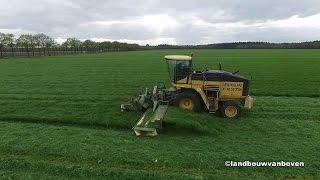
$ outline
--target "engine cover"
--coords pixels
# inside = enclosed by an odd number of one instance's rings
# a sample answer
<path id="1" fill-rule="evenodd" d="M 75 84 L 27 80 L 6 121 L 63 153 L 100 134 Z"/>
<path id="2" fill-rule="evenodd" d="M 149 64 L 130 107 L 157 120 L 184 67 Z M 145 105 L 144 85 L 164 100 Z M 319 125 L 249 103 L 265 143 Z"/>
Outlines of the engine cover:
<path id="1" fill-rule="evenodd" d="M 225 82 L 243 82 L 243 89 L 242 96 L 247 96 L 249 93 L 249 86 L 250 80 L 245 77 L 241 76 L 237 74 L 233 74 L 229 72 L 216 70 L 207 70 L 209 71 L 204 71 L 200 73 L 195 73 L 191 74 L 191 79 L 194 80 L 214 81 Z"/>

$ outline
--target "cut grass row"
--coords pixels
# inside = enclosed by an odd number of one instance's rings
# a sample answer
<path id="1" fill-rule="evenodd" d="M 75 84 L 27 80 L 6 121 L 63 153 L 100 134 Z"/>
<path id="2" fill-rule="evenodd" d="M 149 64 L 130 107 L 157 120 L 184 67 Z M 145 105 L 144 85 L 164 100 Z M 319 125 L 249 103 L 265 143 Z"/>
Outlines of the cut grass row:
<path id="1" fill-rule="evenodd" d="M 197 114 L 189 112 L 182 112 L 174 108 L 169 111 L 167 120 L 176 125 L 154 138 L 137 138 L 128 130 L 97 129 L 86 126 L 77 127 L 56 125 L 11 122 L 4 119 L 0 123 L 0 156 L 1 160 L 0 171 L 9 170 L 15 171 L 9 175 L 16 176 L 24 172 L 48 174 L 52 176 L 79 177 L 117 177 L 158 178 L 162 179 L 175 178 L 198 178 L 205 177 L 209 178 L 218 177 L 260 177 L 305 178 L 317 177 L 320 167 L 316 157 L 320 156 L 319 144 L 320 140 L 319 132 L 320 128 L 319 113 L 320 100 L 316 98 L 292 97 L 258 97 L 258 107 L 238 121 L 230 121 L 207 114 Z M 302 168 L 227 168 L 223 165 L 226 160 L 277 161 L 303 161 L 306 166 Z M 295 102 L 305 102 L 300 104 Z"/>
<path id="2" fill-rule="evenodd" d="M 132 127 L 141 114 L 133 112 L 122 113 L 119 109 L 118 101 L 106 98 L 102 96 L 41 96 L 35 95 L 29 96 L 13 95 L 2 96 L 0 114 L 0 120 L 6 120 L 28 122 L 36 122 L 59 123 L 67 125 L 91 126 L 98 128 L 106 128 L 127 129 Z M 254 118 L 252 119 L 263 118 L 294 120 L 298 120 L 302 121 L 310 118 L 319 119 L 320 115 L 320 104 L 318 98 L 294 97 L 287 98 L 283 97 L 279 97 L 257 96 L 255 106 L 253 110 L 248 112 L 244 111 L 241 118 L 243 119 Z M 187 127 L 188 126 L 199 131 L 206 129 L 209 133 L 216 124 L 212 122 L 212 118 L 218 118 L 207 113 L 197 114 L 190 112 L 178 113 L 182 111 L 172 107 L 168 116 L 168 121 L 176 122 Z M 202 127 L 197 119 L 202 119 L 202 123 L 206 123 L 210 127 Z M 180 116 L 185 114 L 185 118 Z"/>

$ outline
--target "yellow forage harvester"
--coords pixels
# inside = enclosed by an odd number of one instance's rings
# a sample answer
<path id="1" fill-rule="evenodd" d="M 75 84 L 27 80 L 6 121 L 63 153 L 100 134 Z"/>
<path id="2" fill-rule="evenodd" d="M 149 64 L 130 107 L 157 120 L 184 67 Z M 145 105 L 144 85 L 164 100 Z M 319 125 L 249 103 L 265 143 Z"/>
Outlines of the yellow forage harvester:
<path id="1" fill-rule="evenodd" d="M 176 105 L 183 109 L 193 110 L 199 112 L 205 110 L 210 113 L 215 113 L 219 114 L 223 117 L 230 119 L 235 119 L 239 117 L 241 108 L 250 109 L 253 107 L 254 100 L 249 94 L 249 86 L 250 80 L 245 77 L 238 75 L 238 71 L 233 73 L 222 70 L 221 64 L 219 64 L 219 70 L 206 70 L 198 71 L 193 69 L 192 60 L 192 55 L 169 55 L 164 57 L 167 63 L 169 75 L 173 86 L 167 89 L 163 84 L 159 84 L 153 87 L 153 89 L 146 89 L 145 92 L 131 98 L 131 101 L 125 104 L 121 104 L 121 111 L 130 111 L 134 110 L 143 112 L 142 116 L 133 128 L 136 135 L 139 136 L 157 136 L 157 130 L 162 128 L 162 121 L 169 105 Z"/>

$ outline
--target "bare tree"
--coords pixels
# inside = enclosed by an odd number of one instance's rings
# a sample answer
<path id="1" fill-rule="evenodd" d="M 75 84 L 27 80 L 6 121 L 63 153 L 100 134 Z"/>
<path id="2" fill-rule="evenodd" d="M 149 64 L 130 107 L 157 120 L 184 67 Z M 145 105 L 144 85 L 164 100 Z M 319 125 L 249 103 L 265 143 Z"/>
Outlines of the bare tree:
<path id="1" fill-rule="evenodd" d="M 12 34 L 8 34 L 0 33 L 0 45 L 1 57 L 3 56 L 3 52 L 5 47 L 9 47 L 10 46 L 13 53 L 13 49 L 14 35 Z"/>
<path id="2" fill-rule="evenodd" d="M 34 35 L 36 43 L 38 44 L 36 45 L 40 48 L 39 51 L 40 54 L 40 49 L 44 50 L 43 51 L 44 56 L 46 55 L 46 51 L 47 47 L 51 42 L 52 40 L 54 43 L 54 40 L 50 37 L 42 33 L 40 34 L 38 34 Z"/>
<path id="3" fill-rule="evenodd" d="M 112 48 L 112 43 L 108 41 L 104 41 L 104 42 L 99 43 L 99 47 L 100 47 L 104 50 L 110 51 Z"/>
<path id="4" fill-rule="evenodd" d="M 53 47 L 56 43 L 54 39 L 48 36 L 47 37 L 45 41 L 45 48 L 49 50 L 49 49 Z"/>
<path id="5" fill-rule="evenodd" d="M 30 57 L 30 50 L 31 44 L 33 41 L 33 36 L 29 34 L 24 34 L 20 36 L 17 40 L 17 45 L 20 47 L 22 47 L 26 49 L 28 57 L 29 55 Z"/>
<path id="6" fill-rule="evenodd" d="M 15 38 L 13 34 L 6 34 L 5 39 L 5 40 L 7 44 L 7 46 L 10 46 L 11 50 L 12 56 L 14 56 L 14 48 Z"/>
<path id="7" fill-rule="evenodd" d="M 75 53 L 80 48 L 82 44 L 82 43 L 81 41 L 75 38 L 69 38 L 63 43 L 63 47 L 64 46 L 68 48 L 73 48 Z"/>
<path id="8" fill-rule="evenodd" d="M 30 36 L 32 37 L 28 37 L 30 38 L 29 41 L 30 45 L 32 49 L 32 55 L 35 56 L 35 48 L 37 45 L 37 40 L 35 36 Z"/>
<path id="9" fill-rule="evenodd" d="M 98 45 L 99 44 L 91 40 L 85 40 L 82 44 L 82 45 L 86 50 L 87 51 L 91 51 L 96 49 Z"/>
<path id="10" fill-rule="evenodd" d="M 4 33 L 0 33 L 0 58 L 4 57 L 3 56 L 3 50 L 5 42 L 5 34 Z"/>

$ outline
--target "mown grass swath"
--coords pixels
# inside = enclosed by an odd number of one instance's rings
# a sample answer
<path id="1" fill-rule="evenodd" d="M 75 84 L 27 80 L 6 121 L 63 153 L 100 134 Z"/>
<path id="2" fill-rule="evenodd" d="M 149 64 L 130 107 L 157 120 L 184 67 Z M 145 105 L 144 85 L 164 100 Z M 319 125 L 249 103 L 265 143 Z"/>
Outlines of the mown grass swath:
<path id="1" fill-rule="evenodd" d="M 160 136 L 153 138 L 136 138 L 131 131 L 132 126 L 140 115 L 136 113 L 120 113 L 119 104 L 125 101 L 137 91 L 161 81 L 169 85 L 169 78 L 162 57 L 167 54 L 189 54 L 188 50 L 164 51 L 126 52 L 99 54 L 2 60 L 0 64 L 0 135 L 0 177 L 33 178 L 45 176 L 49 178 L 93 177 L 124 178 L 148 178 L 163 179 L 174 178 L 178 179 L 195 178 L 239 177 L 266 178 L 278 177 L 287 178 L 308 178 L 317 177 L 319 173 L 319 164 L 316 157 L 320 156 L 319 152 L 320 108 L 320 76 L 317 71 L 320 67 L 320 51 L 316 50 L 195 50 L 194 62 L 198 68 L 217 68 L 219 61 L 225 70 L 232 71 L 240 70 L 240 74 L 253 78 L 250 92 L 258 99 L 252 112 L 245 112 L 238 121 L 229 121 L 206 113 L 198 114 L 174 108 L 170 109 L 165 120 L 170 125 Z M 226 168 L 223 163 L 228 160 L 277 161 L 305 161 L 305 168 Z"/>

